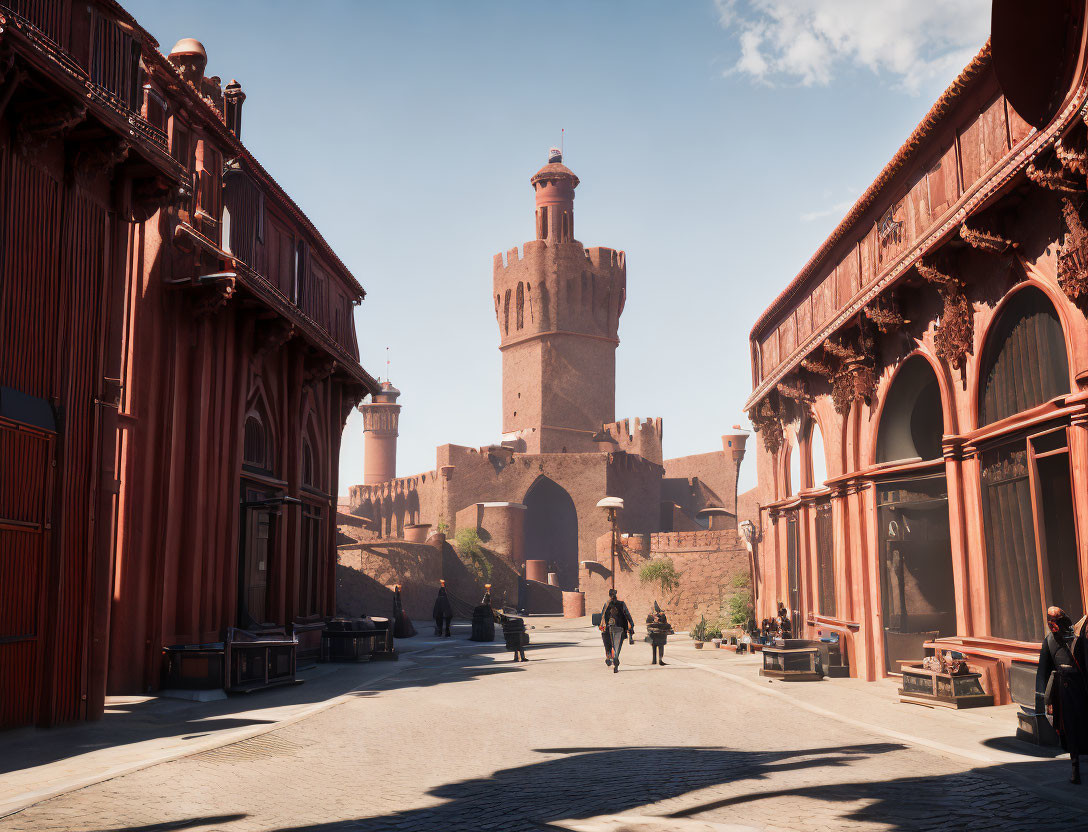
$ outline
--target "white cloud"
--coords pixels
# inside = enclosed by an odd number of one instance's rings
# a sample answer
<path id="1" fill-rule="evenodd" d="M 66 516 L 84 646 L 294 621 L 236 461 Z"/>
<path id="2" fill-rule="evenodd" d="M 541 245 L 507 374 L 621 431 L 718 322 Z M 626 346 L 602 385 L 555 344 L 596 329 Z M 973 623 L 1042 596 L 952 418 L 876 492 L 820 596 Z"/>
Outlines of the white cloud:
<path id="1" fill-rule="evenodd" d="M 966 65 L 988 36 L 990 0 L 714 0 L 720 26 L 736 36 L 741 54 L 729 72 L 742 74 L 764 83 L 783 81 L 807 85 L 827 85 L 843 67 L 860 67 L 891 78 L 910 93 L 935 80 L 944 80 Z"/>
<path id="2" fill-rule="evenodd" d="M 853 205 L 855 200 L 845 200 L 824 208 L 800 214 L 799 218 L 801 222 L 807 223 L 833 215 L 838 216 L 844 216 L 847 210 Z"/>

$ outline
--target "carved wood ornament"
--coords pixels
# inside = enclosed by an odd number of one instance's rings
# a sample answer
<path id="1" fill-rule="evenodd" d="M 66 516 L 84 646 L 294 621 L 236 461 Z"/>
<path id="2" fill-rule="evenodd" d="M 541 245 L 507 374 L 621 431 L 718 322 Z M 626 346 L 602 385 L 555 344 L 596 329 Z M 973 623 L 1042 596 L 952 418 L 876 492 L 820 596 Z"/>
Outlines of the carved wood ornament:
<path id="1" fill-rule="evenodd" d="M 772 455 L 776 454 L 781 447 L 784 434 L 777 402 L 772 402 L 772 396 L 766 396 L 749 412 L 749 417 L 755 431 L 761 436 L 766 450 Z"/>
<path id="2" fill-rule="evenodd" d="M 965 367 L 968 356 L 973 354 L 973 313 L 971 305 L 964 293 L 964 286 L 961 280 L 947 273 L 935 262 L 922 260 L 915 267 L 924 280 L 935 287 L 942 298 L 944 306 L 935 332 L 934 343 L 937 355 L 955 369 L 961 370 Z"/>
<path id="3" fill-rule="evenodd" d="M 1064 197 L 1062 204 L 1063 238 L 1057 261 L 1057 279 L 1060 287 L 1069 299 L 1082 306 L 1088 303 L 1088 229 L 1085 224 L 1083 201 Z"/>

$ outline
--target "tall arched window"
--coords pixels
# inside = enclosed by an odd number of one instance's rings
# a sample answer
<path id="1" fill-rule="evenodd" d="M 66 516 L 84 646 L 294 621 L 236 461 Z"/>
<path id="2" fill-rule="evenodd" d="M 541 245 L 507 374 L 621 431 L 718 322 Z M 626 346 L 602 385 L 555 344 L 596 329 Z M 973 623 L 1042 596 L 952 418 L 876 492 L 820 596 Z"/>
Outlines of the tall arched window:
<path id="1" fill-rule="evenodd" d="M 310 487 L 314 487 L 316 483 L 315 469 L 313 452 L 310 440 L 304 437 L 302 447 L 302 484 Z"/>
<path id="2" fill-rule="evenodd" d="M 263 420 L 258 412 L 252 410 L 247 416 L 244 428 L 243 457 L 243 465 L 265 471 L 272 470 L 270 448 L 267 431 Z"/>
<path id="3" fill-rule="evenodd" d="M 809 441 L 811 464 L 812 486 L 816 488 L 823 488 L 828 477 L 824 441 L 818 424 L 814 421 L 811 428 Z"/>
<path id="4" fill-rule="evenodd" d="M 987 425 L 1046 402 L 1069 391 L 1068 361 L 1063 331 L 1055 309 L 1043 292 L 1035 287 L 1028 287 L 1016 293 L 1008 302 L 993 325 L 982 355 L 979 392 L 979 425 Z"/>
<path id="5" fill-rule="evenodd" d="M 787 492 L 787 496 L 796 495 L 802 488 L 802 464 L 800 448 L 794 435 L 790 441 L 788 452 L 789 456 L 788 461 L 788 475 L 789 479 Z"/>

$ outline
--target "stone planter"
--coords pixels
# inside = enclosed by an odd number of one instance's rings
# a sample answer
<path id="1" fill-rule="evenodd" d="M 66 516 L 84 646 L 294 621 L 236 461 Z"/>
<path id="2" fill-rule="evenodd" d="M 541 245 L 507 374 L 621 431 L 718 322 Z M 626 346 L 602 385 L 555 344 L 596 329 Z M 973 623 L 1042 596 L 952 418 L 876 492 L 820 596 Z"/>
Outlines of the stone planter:
<path id="1" fill-rule="evenodd" d="M 419 543 L 424 543 L 428 540 L 431 524 L 409 524 L 404 527 L 404 539 L 406 542 Z"/>
<path id="2" fill-rule="evenodd" d="M 716 649 L 721 648 L 722 640 L 718 638 L 713 638 L 711 642 L 714 648 Z"/>

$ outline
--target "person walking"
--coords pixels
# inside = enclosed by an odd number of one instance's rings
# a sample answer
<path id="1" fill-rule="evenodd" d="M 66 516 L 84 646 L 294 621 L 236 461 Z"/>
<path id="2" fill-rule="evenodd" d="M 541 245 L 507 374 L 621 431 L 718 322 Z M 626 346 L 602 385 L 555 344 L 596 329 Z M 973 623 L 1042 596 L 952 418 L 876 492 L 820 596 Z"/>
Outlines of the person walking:
<path id="1" fill-rule="evenodd" d="M 453 614 L 452 607 L 446 592 L 445 581 L 441 579 L 437 597 L 433 607 L 432 616 L 435 622 L 435 637 L 451 637 L 450 628 Z"/>
<path id="2" fill-rule="evenodd" d="M 629 637 L 633 639 L 634 627 L 633 619 L 625 603 L 617 598 L 617 592 L 613 587 L 609 592 L 609 599 L 602 611 L 600 628 L 608 636 L 605 642 L 606 656 L 605 664 L 612 667 L 614 673 L 618 672 L 620 653 L 625 639 Z"/>
<path id="3" fill-rule="evenodd" d="M 1075 636 L 1072 622 L 1063 609 L 1053 606 L 1047 609 L 1047 624 L 1050 631 L 1042 643 L 1037 672 L 1036 689 L 1045 691 L 1044 699 L 1047 717 L 1052 723 L 1064 749 L 1069 753 L 1072 767 L 1070 783 L 1081 784 L 1079 754 L 1081 750 L 1088 751 L 1088 678 L 1085 667 L 1086 655 L 1083 630 Z"/>
<path id="4" fill-rule="evenodd" d="M 663 659 L 663 654 L 667 639 L 672 630 L 666 616 L 655 600 L 653 610 L 647 617 L 646 624 L 653 655 L 652 664 L 666 665 Z"/>

